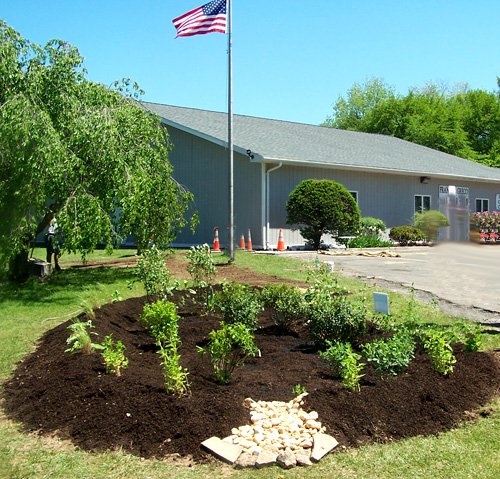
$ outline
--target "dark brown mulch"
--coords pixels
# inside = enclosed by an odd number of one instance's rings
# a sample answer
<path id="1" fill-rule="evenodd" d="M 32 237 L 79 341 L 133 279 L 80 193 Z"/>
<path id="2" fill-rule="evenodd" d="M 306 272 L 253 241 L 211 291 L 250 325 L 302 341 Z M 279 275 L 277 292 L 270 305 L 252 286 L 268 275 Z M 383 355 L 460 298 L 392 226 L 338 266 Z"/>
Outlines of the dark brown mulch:
<path id="1" fill-rule="evenodd" d="M 200 310 L 191 300 L 179 305 L 182 344 L 181 363 L 190 370 L 191 393 L 190 397 L 178 398 L 164 393 L 161 367 L 154 343 L 138 322 L 145 299 L 137 298 L 105 306 L 96 312 L 96 342 L 109 333 L 125 343 L 129 364 L 121 377 L 106 375 L 99 352 L 89 355 L 65 353 L 68 321 L 46 333 L 40 341 L 37 350 L 20 363 L 4 390 L 4 407 L 8 416 L 21 422 L 26 430 L 57 434 L 83 449 L 95 451 L 120 448 L 143 457 L 162 457 L 174 453 L 192 457 L 200 463 L 209 459 L 199 444 L 212 435 L 223 437 L 230 434 L 231 428 L 248 423 L 248 411 L 241 405 L 246 397 L 263 400 L 291 400 L 293 386 L 300 384 L 310 392 L 304 408 L 317 411 L 328 432 L 346 447 L 368 443 L 392 441 L 411 436 L 435 434 L 449 429 L 472 416 L 498 392 L 500 373 L 498 353 L 457 353 L 457 366 L 448 378 L 433 371 L 426 356 L 418 355 L 407 372 L 403 375 L 382 380 L 367 366 L 360 393 L 346 391 L 332 376 L 328 368 L 312 350 L 304 330 L 294 335 L 281 333 L 272 326 L 267 314 L 263 314 L 255 339 L 263 356 L 251 360 L 235 374 L 233 382 L 226 387 L 213 382 L 209 362 L 201 360 L 195 349 L 218 324 L 217 318 L 200 315 Z"/>

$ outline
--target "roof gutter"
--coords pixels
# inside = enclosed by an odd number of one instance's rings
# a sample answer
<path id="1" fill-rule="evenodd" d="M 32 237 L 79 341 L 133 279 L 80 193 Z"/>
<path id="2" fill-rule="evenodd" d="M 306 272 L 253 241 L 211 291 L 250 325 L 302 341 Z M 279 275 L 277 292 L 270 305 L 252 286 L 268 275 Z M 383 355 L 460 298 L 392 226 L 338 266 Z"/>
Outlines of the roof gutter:
<path id="1" fill-rule="evenodd" d="M 424 175 L 432 178 L 482 182 L 495 183 L 500 183 L 500 178 L 483 177 L 455 174 L 440 173 L 418 170 L 389 169 L 382 167 L 373 167 L 367 166 L 349 165 L 338 163 L 334 164 L 330 163 L 323 163 L 319 162 L 269 157 L 262 157 L 250 161 L 255 162 L 278 161 L 282 164 L 293 166 L 301 166 L 321 168 L 327 168 L 350 171 L 360 171 L 370 173 L 379 173 L 399 175 L 411 175 L 420 176 Z"/>

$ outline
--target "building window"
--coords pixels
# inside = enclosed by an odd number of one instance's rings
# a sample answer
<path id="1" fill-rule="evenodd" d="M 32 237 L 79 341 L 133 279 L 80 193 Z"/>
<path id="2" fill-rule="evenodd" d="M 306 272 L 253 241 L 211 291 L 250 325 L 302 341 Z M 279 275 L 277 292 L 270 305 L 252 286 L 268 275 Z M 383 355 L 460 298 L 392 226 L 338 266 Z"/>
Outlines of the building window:
<path id="1" fill-rule="evenodd" d="M 487 211 L 489 211 L 489 199 L 480 198 L 476 198 L 476 212 L 480 212 L 481 213 Z"/>
<path id="2" fill-rule="evenodd" d="M 358 192 L 356 191 L 349 191 L 349 192 L 353 197 L 356 203 L 358 204 Z"/>
<path id="3" fill-rule="evenodd" d="M 429 195 L 415 195 L 414 209 L 415 213 L 422 213 L 431 209 L 431 196 Z"/>

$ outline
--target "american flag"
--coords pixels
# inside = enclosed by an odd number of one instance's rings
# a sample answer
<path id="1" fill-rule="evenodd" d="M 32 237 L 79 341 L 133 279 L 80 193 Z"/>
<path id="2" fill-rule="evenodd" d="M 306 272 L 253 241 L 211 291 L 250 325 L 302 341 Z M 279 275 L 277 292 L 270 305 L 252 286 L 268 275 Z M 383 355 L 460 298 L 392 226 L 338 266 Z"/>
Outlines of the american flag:
<path id="1" fill-rule="evenodd" d="M 177 37 L 184 36 L 190 36 L 215 32 L 226 33 L 226 0 L 214 0 L 209 3 L 188 12 L 176 18 L 172 21 L 177 31 Z"/>

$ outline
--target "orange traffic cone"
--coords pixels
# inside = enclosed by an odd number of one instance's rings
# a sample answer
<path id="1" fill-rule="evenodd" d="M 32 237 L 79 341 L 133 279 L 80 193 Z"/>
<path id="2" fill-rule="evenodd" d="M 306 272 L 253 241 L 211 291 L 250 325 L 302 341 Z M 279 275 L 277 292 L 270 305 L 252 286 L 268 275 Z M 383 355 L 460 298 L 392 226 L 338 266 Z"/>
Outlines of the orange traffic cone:
<path id="1" fill-rule="evenodd" d="M 248 238 L 247 247 L 247 251 L 253 251 L 252 241 L 251 236 L 251 232 L 249 227 L 248 232 Z"/>
<path id="2" fill-rule="evenodd" d="M 244 250 L 245 248 L 245 241 L 243 233 L 240 238 L 239 247 L 239 248 Z"/>
<path id="3" fill-rule="evenodd" d="M 286 250 L 284 242 L 283 233 L 281 227 L 279 230 L 279 236 L 278 240 L 277 249 L 279 251 L 284 251 Z"/>
<path id="4" fill-rule="evenodd" d="M 215 227 L 214 230 L 214 238 L 212 251 L 215 252 L 220 252 L 220 245 L 218 231 L 218 227 Z"/>

